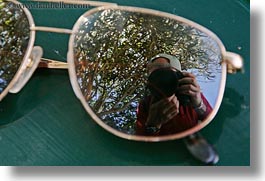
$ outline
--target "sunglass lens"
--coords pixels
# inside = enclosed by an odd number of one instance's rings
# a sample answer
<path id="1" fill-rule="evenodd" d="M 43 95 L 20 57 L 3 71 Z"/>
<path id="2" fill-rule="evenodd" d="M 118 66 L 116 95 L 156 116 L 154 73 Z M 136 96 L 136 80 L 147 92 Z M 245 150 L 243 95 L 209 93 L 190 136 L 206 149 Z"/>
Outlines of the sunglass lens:
<path id="1" fill-rule="evenodd" d="M 20 66 L 27 48 L 30 36 L 29 23 L 23 9 L 16 4 L 11 2 L 8 2 L 0 0 L 0 94 L 2 93 L 14 77 Z"/>
<path id="2" fill-rule="evenodd" d="M 75 36 L 74 54 L 75 66 L 79 85 L 84 97 L 89 105 L 100 118 L 109 125 L 123 132 L 131 133 L 132 126 L 136 119 L 136 112 L 139 101 L 146 95 L 145 86 L 147 74 L 146 65 L 149 59 L 160 53 L 165 53 L 175 55 L 180 61 L 184 71 L 192 69 L 196 70 L 197 76 L 212 77 L 212 72 L 216 73 L 216 69 L 220 69 L 221 51 L 215 40 L 205 33 L 189 24 L 173 18 L 153 13 L 145 13 L 139 10 L 139 12 L 127 10 L 109 9 L 86 15 L 85 15 L 79 25 L 79 29 Z"/>

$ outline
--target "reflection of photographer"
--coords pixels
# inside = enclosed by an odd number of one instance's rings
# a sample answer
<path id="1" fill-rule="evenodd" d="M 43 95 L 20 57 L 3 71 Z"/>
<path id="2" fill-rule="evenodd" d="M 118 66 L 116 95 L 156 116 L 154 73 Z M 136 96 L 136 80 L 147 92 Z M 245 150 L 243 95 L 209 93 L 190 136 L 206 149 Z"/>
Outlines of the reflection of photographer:
<path id="1" fill-rule="evenodd" d="M 150 60 L 147 67 L 149 72 L 147 87 L 151 94 L 147 96 L 139 103 L 137 114 L 137 132 L 140 134 L 149 134 L 162 135 L 175 133 L 183 131 L 197 125 L 199 120 L 205 119 L 212 109 L 205 97 L 201 94 L 199 86 L 194 75 L 186 72 L 181 72 L 181 66 L 179 60 L 174 56 L 166 54 L 159 54 Z"/>

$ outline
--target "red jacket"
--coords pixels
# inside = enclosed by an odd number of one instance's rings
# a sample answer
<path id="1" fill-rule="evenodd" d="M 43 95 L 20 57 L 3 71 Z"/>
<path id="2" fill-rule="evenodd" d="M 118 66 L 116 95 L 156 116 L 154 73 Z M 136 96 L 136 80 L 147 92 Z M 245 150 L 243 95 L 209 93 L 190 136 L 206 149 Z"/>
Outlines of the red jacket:
<path id="1" fill-rule="evenodd" d="M 186 106 L 180 105 L 179 108 L 179 114 L 169 121 L 167 123 L 163 124 L 159 132 L 155 134 L 157 135 L 164 135 L 176 133 L 181 132 L 188 129 L 193 127 L 198 124 L 199 120 L 202 120 L 206 118 L 208 114 L 212 111 L 212 108 L 206 98 L 201 94 L 202 100 L 204 103 L 206 107 L 206 111 L 204 115 L 198 115 L 192 106 Z M 149 109 L 151 98 L 151 96 L 147 96 L 144 100 L 140 101 L 137 112 L 136 130 L 137 134 L 144 135 L 148 135 L 145 131 L 145 122 L 147 121 Z"/>

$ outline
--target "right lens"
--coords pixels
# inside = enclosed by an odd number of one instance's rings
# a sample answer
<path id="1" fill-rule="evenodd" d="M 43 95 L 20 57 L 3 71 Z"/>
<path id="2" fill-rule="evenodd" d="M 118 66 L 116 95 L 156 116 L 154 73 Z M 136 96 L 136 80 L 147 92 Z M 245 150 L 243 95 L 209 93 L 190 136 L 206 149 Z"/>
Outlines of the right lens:
<path id="1" fill-rule="evenodd" d="M 0 0 L 0 95 L 5 89 L 11 81 L 17 72 L 21 64 L 29 43 L 30 35 L 29 23 L 27 17 L 19 3 L 17 4 L 10 2 Z"/>
<path id="2" fill-rule="evenodd" d="M 149 72 L 146 66 L 152 57 L 162 53 L 175 56 L 181 62 L 181 69 L 194 75 L 201 88 L 203 94 L 212 107 L 217 107 L 217 101 L 223 94 L 219 94 L 222 80 L 223 70 L 221 64 L 225 50 L 220 40 L 211 32 L 205 28 L 195 23 L 180 17 L 171 14 L 145 9 L 133 7 L 102 7 L 89 11 L 80 18 L 73 28 L 74 33 L 69 42 L 69 56 L 68 60 L 71 80 L 76 94 L 92 118 L 103 127 L 116 135 L 130 139 L 135 139 L 130 136 L 135 135 L 139 136 L 136 130 L 139 109 L 141 102 L 146 103 L 150 95 L 150 90 L 146 88 L 147 79 Z M 170 78 L 165 78 L 158 76 L 162 85 L 154 92 L 163 96 L 171 95 L 176 91 L 170 91 Z M 176 79 L 175 74 L 173 74 L 173 83 Z M 143 117 L 147 117 L 148 109 L 145 113 Z M 119 133 L 125 133 L 130 135 L 128 136 Z M 172 134 L 170 131 L 166 136 Z M 211 119 L 205 119 L 207 122 Z"/>

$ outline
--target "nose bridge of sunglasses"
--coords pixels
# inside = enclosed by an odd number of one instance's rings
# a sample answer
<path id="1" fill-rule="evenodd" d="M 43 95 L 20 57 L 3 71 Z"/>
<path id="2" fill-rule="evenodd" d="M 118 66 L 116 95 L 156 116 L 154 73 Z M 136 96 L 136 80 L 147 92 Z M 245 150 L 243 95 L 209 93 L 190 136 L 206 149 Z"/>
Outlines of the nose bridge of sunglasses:
<path id="1" fill-rule="evenodd" d="M 235 73 L 239 71 L 243 72 L 244 68 L 243 70 L 243 60 L 241 56 L 235 53 L 231 52 L 226 52 L 225 57 L 224 55 L 224 60 L 227 64 L 227 72 L 230 73 Z"/>
<path id="2" fill-rule="evenodd" d="M 42 68 L 57 69 L 68 69 L 68 63 L 55 60 L 45 58 L 41 58 L 40 62 L 39 63 L 38 68 Z"/>
<path id="3" fill-rule="evenodd" d="M 38 46 L 34 46 L 30 56 L 27 61 L 26 65 L 23 67 L 22 68 L 24 69 L 22 73 L 17 81 L 9 91 L 11 93 L 16 93 L 20 91 L 28 81 L 38 66 L 39 63 L 42 56 L 43 52 L 42 48 Z"/>

